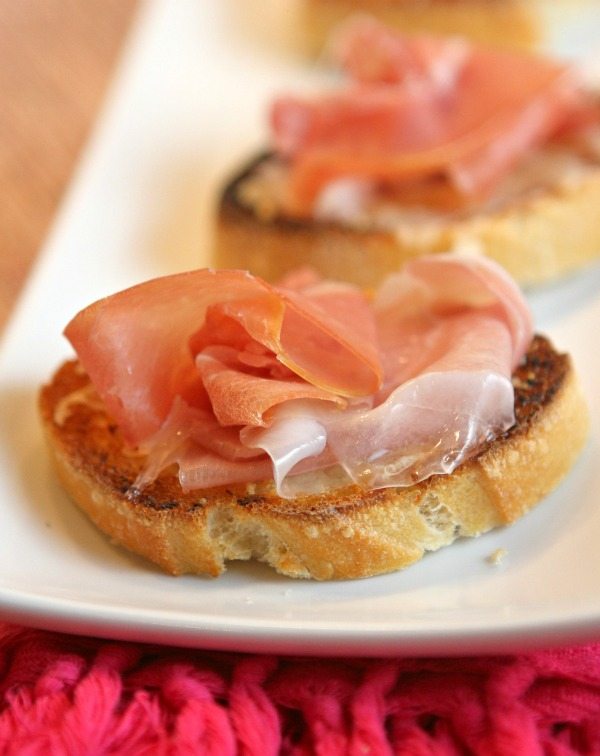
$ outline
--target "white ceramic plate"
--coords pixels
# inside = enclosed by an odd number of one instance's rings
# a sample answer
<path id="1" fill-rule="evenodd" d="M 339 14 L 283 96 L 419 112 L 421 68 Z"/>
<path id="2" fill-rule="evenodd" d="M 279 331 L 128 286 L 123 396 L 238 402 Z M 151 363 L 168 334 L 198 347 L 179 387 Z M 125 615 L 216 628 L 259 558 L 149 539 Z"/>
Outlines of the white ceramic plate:
<path id="1" fill-rule="evenodd" d="M 104 636 L 238 650 L 326 654 L 467 653 L 587 639 L 600 635 L 600 468 L 598 457 L 600 422 L 598 332 L 600 328 L 600 268 L 537 293 L 533 302 L 540 327 L 575 356 L 591 406 L 594 427 L 591 441 L 573 473 L 549 499 L 515 526 L 443 550 L 404 572 L 367 580 L 324 584 L 290 581 L 257 564 L 234 565 L 220 580 L 193 577 L 171 578 L 107 542 L 69 502 L 55 481 L 43 447 L 35 409 L 36 388 L 69 353 L 61 328 L 79 308 L 100 296 L 150 276 L 203 265 L 207 254 L 213 194 L 226 171 L 260 145 L 265 104 L 271 91 L 307 81 L 302 61 L 284 52 L 293 19 L 280 17 L 279 4 L 209 0 L 158 0 L 145 7 L 107 107 L 55 227 L 0 349 L 0 605 L 1 617 L 37 626 Z M 494 568 L 486 558 L 500 547 L 508 551 L 502 564 Z M 253 14 L 259 5 L 268 14 L 259 24 Z"/>

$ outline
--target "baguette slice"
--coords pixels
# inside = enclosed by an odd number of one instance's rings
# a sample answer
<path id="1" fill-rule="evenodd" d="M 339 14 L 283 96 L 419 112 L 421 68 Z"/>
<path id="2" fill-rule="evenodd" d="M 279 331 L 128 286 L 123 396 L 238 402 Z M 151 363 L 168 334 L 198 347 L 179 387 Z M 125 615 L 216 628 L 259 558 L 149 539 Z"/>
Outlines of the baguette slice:
<path id="1" fill-rule="evenodd" d="M 76 361 L 66 362 L 40 392 L 40 411 L 45 435 L 63 487 L 94 523 L 114 541 L 160 565 L 166 572 L 220 575 L 227 560 L 255 559 L 268 563 L 281 573 L 295 578 L 335 579 L 371 576 L 400 569 L 461 536 L 477 536 L 489 529 L 514 522 L 548 494 L 569 470 L 585 442 L 589 419 L 569 357 L 557 353 L 545 338 L 537 336 L 514 376 L 516 423 L 510 431 L 495 440 L 477 456 L 447 476 L 437 476 L 411 487 L 366 491 L 354 486 L 333 490 L 326 495 L 283 500 L 274 493 L 272 481 L 183 493 L 174 471 L 168 471 L 142 492 L 132 487 L 144 459 L 124 446 L 120 434 Z"/>
<path id="2" fill-rule="evenodd" d="M 256 275 L 270 281 L 280 280 L 288 271 L 307 265 L 316 268 L 325 278 L 350 281 L 364 287 L 374 286 L 413 257 L 465 246 L 479 250 L 502 265 L 522 286 L 539 285 L 578 270 L 600 257 L 600 159 L 590 156 L 584 159 L 574 153 L 573 173 L 567 165 L 563 179 L 515 195 L 498 203 L 498 207 L 457 217 L 441 215 L 432 222 L 429 215 L 425 222 L 411 216 L 399 218 L 385 227 L 286 217 L 270 201 L 270 187 L 264 196 L 260 195 L 261 175 L 273 165 L 273 155 L 266 153 L 255 158 L 228 183 L 223 192 L 218 210 L 215 246 L 216 267 L 249 269 Z M 526 166 L 521 170 L 525 174 L 533 169 Z M 548 162 L 557 160 L 549 154 Z M 253 197 L 248 198 L 249 187 Z"/>

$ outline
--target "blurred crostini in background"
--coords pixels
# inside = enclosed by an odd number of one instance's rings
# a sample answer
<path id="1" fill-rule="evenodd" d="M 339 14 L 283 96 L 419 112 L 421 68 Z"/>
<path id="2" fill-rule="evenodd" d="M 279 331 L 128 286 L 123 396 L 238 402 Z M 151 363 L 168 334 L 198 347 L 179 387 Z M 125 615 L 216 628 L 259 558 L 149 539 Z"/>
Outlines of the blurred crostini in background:
<path id="1" fill-rule="evenodd" d="M 314 56 L 321 53 L 331 32 L 340 22 L 357 13 L 366 13 L 376 17 L 382 22 L 409 34 L 426 32 L 443 35 L 456 35 L 465 36 L 478 43 L 503 48 L 527 50 L 552 46 L 557 25 L 562 25 L 563 21 L 576 22 L 579 14 L 593 8 L 596 0 L 302 0 L 303 6 L 302 11 L 307 40 L 307 48 Z"/>

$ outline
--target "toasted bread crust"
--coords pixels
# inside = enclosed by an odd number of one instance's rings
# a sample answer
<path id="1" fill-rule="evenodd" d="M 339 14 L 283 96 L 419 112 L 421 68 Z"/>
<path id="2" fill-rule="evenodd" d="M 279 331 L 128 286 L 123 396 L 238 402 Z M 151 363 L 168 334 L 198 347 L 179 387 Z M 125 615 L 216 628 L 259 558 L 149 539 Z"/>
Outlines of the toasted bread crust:
<path id="1" fill-rule="evenodd" d="M 461 244 L 475 245 L 502 265 L 523 286 L 544 283 L 581 268 L 600 257 L 600 166 L 575 182 L 566 182 L 527 198 L 517 199 L 501 210 L 475 214 L 466 218 L 441 222 L 424 233 L 406 223 L 390 230 L 349 228 L 341 223 L 289 218 L 281 215 L 263 218 L 240 200 L 240 185 L 271 156 L 266 153 L 255 158 L 229 182 L 223 192 L 218 212 L 215 248 L 215 262 L 218 267 L 246 269 L 269 281 L 275 281 L 291 270 L 306 265 L 316 268 L 326 278 L 350 281 L 364 287 L 373 287 L 412 258 L 435 252 L 446 252 Z"/>
<path id="2" fill-rule="evenodd" d="M 40 393 L 40 411 L 46 438 L 63 485 L 74 500 L 109 537 L 175 575 L 188 572 L 217 576 L 224 570 L 226 560 L 255 558 L 292 577 L 327 579 L 363 577 L 400 569 L 461 536 L 476 536 L 496 526 L 513 523 L 554 488 L 571 467 L 587 436 L 587 414 L 569 358 L 556 353 L 546 339 L 536 336 L 524 363 L 514 374 L 517 425 L 449 476 L 435 476 L 413 487 L 365 491 L 353 486 L 322 495 L 286 500 L 277 497 L 270 482 L 183 493 L 175 474 L 168 471 L 142 492 L 132 487 L 144 459 L 124 447 L 118 428 L 110 420 L 77 362 L 65 363 Z"/>

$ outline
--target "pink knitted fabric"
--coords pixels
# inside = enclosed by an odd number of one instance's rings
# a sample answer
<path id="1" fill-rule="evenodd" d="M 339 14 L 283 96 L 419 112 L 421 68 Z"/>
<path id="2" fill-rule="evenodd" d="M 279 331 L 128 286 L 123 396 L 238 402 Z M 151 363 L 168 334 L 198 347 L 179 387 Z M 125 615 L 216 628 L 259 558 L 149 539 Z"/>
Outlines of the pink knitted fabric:
<path id="1" fill-rule="evenodd" d="M 333 660 L 257 656 L 170 648 L 83 638 L 0 625 L 0 753 L 30 756 L 66 754 L 72 756 L 183 754 L 265 756 L 277 754 L 331 756 L 475 754 L 506 756 L 600 754 L 600 644 L 514 656 L 452 659 Z"/>

